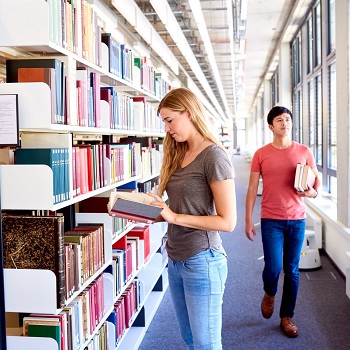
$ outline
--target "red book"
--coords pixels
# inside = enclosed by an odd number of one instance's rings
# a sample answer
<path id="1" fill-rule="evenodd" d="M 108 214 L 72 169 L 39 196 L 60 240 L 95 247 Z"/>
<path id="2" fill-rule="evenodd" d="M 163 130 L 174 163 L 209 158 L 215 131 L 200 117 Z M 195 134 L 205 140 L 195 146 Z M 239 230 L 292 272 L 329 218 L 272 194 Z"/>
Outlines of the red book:
<path id="1" fill-rule="evenodd" d="M 110 127 L 112 130 L 114 126 L 113 111 L 112 96 L 109 89 L 102 89 L 102 87 L 100 92 L 101 96 L 101 100 L 103 100 L 107 102 L 109 106 L 109 111 L 110 111 L 109 115 L 110 121 Z"/>
<path id="2" fill-rule="evenodd" d="M 86 168 L 83 169 L 85 179 L 87 180 L 87 191 L 92 191 L 95 189 L 94 180 L 94 167 L 93 160 L 92 147 L 94 146 L 88 145 L 79 145 L 80 150 L 84 149 L 85 160 L 84 163 L 86 162 Z"/>
<path id="3" fill-rule="evenodd" d="M 77 80 L 76 82 L 77 92 L 77 101 L 78 125 L 81 126 L 88 126 L 87 107 L 87 90 L 85 81 L 81 80 Z"/>
<path id="4" fill-rule="evenodd" d="M 52 123 L 57 123 L 56 112 L 56 75 L 55 77 L 56 72 L 54 68 L 43 67 L 41 68 L 35 68 L 31 67 L 29 68 L 18 68 L 18 82 L 43 82 L 47 84 L 50 88 L 51 94 L 51 119 Z"/>
<path id="5" fill-rule="evenodd" d="M 76 172 L 76 147 L 72 147 L 72 193 L 73 197 L 76 197 L 77 195 L 77 189 Z"/>
<path id="6" fill-rule="evenodd" d="M 76 189 L 76 194 L 77 196 L 81 194 L 81 169 L 80 151 L 79 147 L 73 147 L 73 148 L 75 151 L 75 171 Z"/>
<path id="7" fill-rule="evenodd" d="M 136 226 L 131 230 L 130 230 L 128 234 L 131 236 L 138 237 L 143 240 L 144 240 L 144 251 L 145 263 L 150 257 L 150 232 L 149 227 L 148 225 L 142 226 L 138 225 L 140 226 Z"/>

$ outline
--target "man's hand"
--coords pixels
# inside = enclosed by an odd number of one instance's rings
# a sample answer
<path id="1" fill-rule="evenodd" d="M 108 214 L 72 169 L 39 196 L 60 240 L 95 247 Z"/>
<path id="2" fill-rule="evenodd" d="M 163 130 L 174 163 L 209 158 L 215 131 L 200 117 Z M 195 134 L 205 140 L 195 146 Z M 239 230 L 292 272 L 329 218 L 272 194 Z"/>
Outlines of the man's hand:
<path id="1" fill-rule="evenodd" d="M 253 241 L 253 237 L 256 237 L 256 230 L 255 226 L 251 221 L 247 221 L 245 227 L 245 231 L 246 235 L 249 240 Z"/>

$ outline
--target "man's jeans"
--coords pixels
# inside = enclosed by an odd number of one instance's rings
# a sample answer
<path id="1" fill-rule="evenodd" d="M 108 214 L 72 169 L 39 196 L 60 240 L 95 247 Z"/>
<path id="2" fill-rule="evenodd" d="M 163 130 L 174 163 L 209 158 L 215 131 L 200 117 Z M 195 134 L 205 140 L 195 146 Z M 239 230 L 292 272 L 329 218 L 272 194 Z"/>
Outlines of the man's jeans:
<path id="1" fill-rule="evenodd" d="M 299 261 L 305 233 L 305 219 L 297 220 L 285 220 L 261 219 L 261 227 L 265 266 L 262 275 L 264 286 L 264 290 L 268 295 L 273 296 L 277 293 L 277 288 L 279 276 L 283 265 L 284 275 L 284 281 L 282 299 L 280 310 L 280 318 L 289 317 L 293 317 L 299 285 Z"/>
<path id="2" fill-rule="evenodd" d="M 224 288 L 227 277 L 227 259 L 225 255 L 211 250 L 207 250 L 196 255 L 186 260 L 178 262 L 172 261 L 169 257 L 168 269 L 169 281 L 169 285 L 181 335 L 189 350 L 221 350 L 222 306 Z"/>

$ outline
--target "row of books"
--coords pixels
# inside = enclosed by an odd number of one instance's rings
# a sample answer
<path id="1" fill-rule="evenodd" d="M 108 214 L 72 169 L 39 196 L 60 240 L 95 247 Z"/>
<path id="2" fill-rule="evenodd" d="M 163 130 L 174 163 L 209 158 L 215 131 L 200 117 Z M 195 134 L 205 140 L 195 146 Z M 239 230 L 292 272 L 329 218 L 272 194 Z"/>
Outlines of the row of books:
<path id="1" fill-rule="evenodd" d="M 156 70 L 149 62 L 146 56 L 140 56 L 134 55 L 132 49 L 127 47 L 123 44 L 120 44 L 113 38 L 111 33 L 102 33 L 101 39 L 108 49 L 108 54 L 109 72 L 135 85 L 139 88 L 149 92 L 159 98 L 162 98 L 172 87 L 161 77 L 161 73 Z"/>
<path id="2" fill-rule="evenodd" d="M 57 124 L 76 125 L 88 127 L 101 127 L 101 113 L 100 102 L 101 78 L 99 73 L 91 70 L 87 67 L 76 67 L 76 62 L 63 56 L 59 59 L 55 58 L 41 58 L 6 60 L 6 83 L 19 83 L 40 82 L 45 83 L 49 86 L 51 95 L 51 124 Z"/>
<path id="3" fill-rule="evenodd" d="M 15 152 L 15 164 L 40 164 L 49 166 L 52 170 L 53 174 L 53 203 L 56 204 L 70 199 L 71 197 L 70 185 L 69 158 L 69 148 L 18 148 Z"/>
<path id="4" fill-rule="evenodd" d="M 146 98 L 141 96 L 131 97 L 119 92 L 112 86 L 101 87 L 101 99 L 108 103 L 109 111 L 110 129 L 116 129 L 146 132 L 160 132 L 164 131 L 164 124 L 161 119 L 157 114 L 157 109 L 154 104 L 147 102 Z"/>
<path id="5" fill-rule="evenodd" d="M 73 196 L 77 196 L 84 193 L 112 184 L 137 176 L 142 176 L 141 157 L 141 144 L 134 142 L 122 144 L 81 144 L 73 146 L 72 150 L 73 176 Z M 106 166 L 106 159 L 110 160 L 110 172 Z"/>
<path id="6" fill-rule="evenodd" d="M 102 29 L 99 23 L 97 15 L 89 1 L 83 0 L 66 1 L 62 0 L 48 0 L 49 20 L 49 37 L 50 41 L 67 50 L 72 52 L 96 65 L 101 66 L 101 46 L 97 39 L 101 34 Z"/>
<path id="7" fill-rule="evenodd" d="M 53 203 L 56 204 L 68 200 L 73 197 L 137 176 L 144 177 L 148 177 L 159 171 L 161 155 L 155 148 L 149 147 L 141 147 L 140 143 L 128 138 L 122 138 L 119 144 L 77 144 L 72 147 L 72 154 L 70 158 L 70 148 L 19 148 L 15 151 L 14 164 L 40 164 L 49 166 L 52 170 L 53 174 Z M 109 159 L 110 167 L 106 166 Z"/>
<path id="8" fill-rule="evenodd" d="M 136 226 L 124 236 L 112 245 L 112 262 L 106 270 L 113 276 L 113 278 L 116 294 L 117 296 L 126 284 L 135 276 L 137 271 L 149 260 L 150 254 L 150 243 L 149 226 L 145 225 L 146 226 Z"/>
<path id="9" fill-rule="evenodd" d="M 32 314 L 23 317 L 22 321 L 23 327 L 23 336 L 36 337 L 46 337 L 54 339 L 57 342 L 59 350 L 79 350 L 92 336 L 96 329 L 100 324 L 104 315 L 105 304 L 104 299 L 104 276 L 100 275 L 94 282 L 65 307 L 57 315 L 43 314 Z M 97 333 L 97 340 L 94 336 L 89 343 L 107 344 L 107 329 L 104 322 Z"/>
<path id="10" fill-rule="evenodd" d="M 18 59 L 14 60 L 12 59 L 6 60 L 6 82 L 11 83 L 42 82 L 46 83 L 50 88 L 51 92 L 51 123 L 56 124 L 64 124 L 65 118 L 65 107 L 66 103 L 65 84 L 65 63 L 57 59 L 49 58 L 51 59 Z"/>
<path id="11" fill-rule="evenodd" d="M 86 199 L 78 204 L 79 213 L 89 214 L 90 213 L 101 213 L 108 214 L 107 206 L 109 197 L 98 196 L 94 196 Z M 114 240 L 118 235 L 122 234 L 125 230 L 130 225 L 127 219 L 123 218 L 115 217 L 111 217 L 111 228 L 112 240 Z"/>
<path id="12" fill-rule="evenodd" d="M 108 326 L 107 322 L 104 322 L 98 331 L 84 348 L 84 350 L 109 350 L 110 348 L 108 344 Z"/>
<path id="13" fill-rule="evenodd" d="M 98 66 L 102 67 L 104 59 L 103 54 L 102 45 L 106 45 L 108 53 L 108 67 L 106 67 L 111 73 L 151 93 L 161 99 L 171 88 L 167 82 L 161 78 L 161 74 L 151 65 L 149 65 L 146 57 L 136 57 L 131 49 L 124 44 L 120 44 L 113 38 L 111 33 L 103 33 L 101 22 L 98 15 L 94 10 L 89 1 L 83 0 L 68 1 L 60 0 L 48 0 L 49 12 L 49 37 L 52 42 Z"/>
<path id="14" fill-rule="evenodd" d="M 115 333 L 115 337 L 116 341 L 114 345 L 117 346 L 120 342 L 125 332 L 132 325 L 133 318 L 141 303 L 144 296 L 144 289 L 142 281 L 138 279 L 134 279 L 130 285 L 126 289 L 121 296 L 114 305 L 114 309 L 106 320 L 114 325 Z"/>
<path id="15" fill-rule="evenodd" d="M 99 271 L 104 263 L 104 236 L 103 225 L 87 226 L 79 226 L 70 231 L 64 232 L 64 216 L 39 216 L 8 214 L 4 214 L 2 218 L 2 227 L 4 262 L 4 267 L 12 269 L 31 269 L 50 270 L 55 274 L 57 282 L 57 308 L 64 307 L 67 299 L 80 290 L 84 282 Z"/>
<path id="16" fill-rule="evenodd" d="M 64 232 L 65 251 L 64 260 L 66 275 L 66 296 L 68 300 L 75 292 L 80 290 L 81 287 L 87 280 L 98 272 L 104 263 L 104 233 L 103 224 L 98 225 L 79 225 L 72 230 Z"/>
<path id="17" fill-rule="evenodd" d="M 101 78 L 100 73 L 94 71 L 87 67 L 77 66 L 74 59 L 62 56 L 59 58 L 6 60 L 6 82 L 11 83 L 18 83 L 40 82 L 45 83 L 49 86 L 51 95 L 51 123 L 87 127 L 105 128 L 125 130 L 133 130 L 143 132 L 164 132 L 164 123 L 157 115 L 156 106 L 146 101 L 145 97 L 131 97 L 117 90 L 112 86 L 101 86 Z M 107 102 L 109 110 L 101 109 L 101 100 Z"/>

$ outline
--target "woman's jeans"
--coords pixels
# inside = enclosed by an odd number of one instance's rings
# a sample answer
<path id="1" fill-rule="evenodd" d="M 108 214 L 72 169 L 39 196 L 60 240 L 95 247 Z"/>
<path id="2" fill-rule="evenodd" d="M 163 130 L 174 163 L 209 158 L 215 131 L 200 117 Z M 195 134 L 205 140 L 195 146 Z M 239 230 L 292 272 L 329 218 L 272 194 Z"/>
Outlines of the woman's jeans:
<path id="1" fill-rule="evenodd" d="M 169 259 L 168 267 L 169 285 L 181 335 L 189 350 L 221 350 L 222 306 L 224 289 L 227 276 L 227 259 L 225 255 L 211 250 L 206 250 L 186 260 L 178 262 Z"/>
<path id="2" fill-rule="evenodd" d="M 261 229 L 265 266 L 262 274 L 264 290 L 268 295 L 273 296 L 277 293 L 277 287 L 280 273 L 283 265 L 284 275 L 284 279 L 282 299 L 280 310 L 280 318 L 289 317 L 293 318 L 299 285 L 299 263 L 301 251 L 304 239 L 305 229 L 305 219 L 297 220 L 285 220 L 261 219 Z"/>

